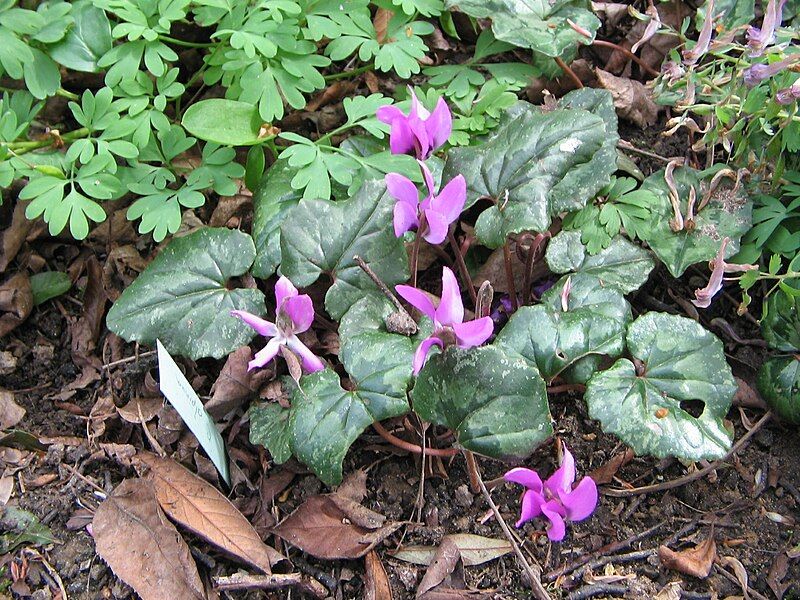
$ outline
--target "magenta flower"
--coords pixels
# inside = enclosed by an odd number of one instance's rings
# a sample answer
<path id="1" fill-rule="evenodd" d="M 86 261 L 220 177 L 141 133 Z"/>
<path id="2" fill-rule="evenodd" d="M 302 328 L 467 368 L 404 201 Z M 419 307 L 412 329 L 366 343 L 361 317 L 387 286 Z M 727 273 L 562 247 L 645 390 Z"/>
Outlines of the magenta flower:
<path id="1" fill-rule="evenodd" d="M 409 87 L 411 94 L 411 108 L 409 114 L 405 115 L 397 106 L 382 106 L 377 110 L 376 115 L 379 120 L 391 126 L 390 139 L 390 147 L 393 154 L 415 154 L 418 160 L 425 160 L 437 149 L 445 143 L 451 134 L 452 126 L 452 116 L 444 99 L 440 98 L 433 112 L 429 112 L 418 100 L 413 90 Z"/>
<path id="2" fill-rule="evenodd" d="M 566 524 L 564 519 L 577 522 L 585 519 L 591 515 L 598 503 L 598 492 L 596 484 L 591 477 L 586 476 L 572 489 L 576 475 L 574 458 L 565 445 L 562 465 L 543 483 L 537 472 L 526 468 L 513 468 L 503 476 L 506 481 L 521 484 L 528 489 L 523 493 L 520 519 L 516 524 L 517 529 L 526 522 L 542 515 L 551 521 L 546 531 L 549 539 L 556 542 L 561 541 L 565 536 Z"/>
<path id="3" fill-rule="evenodd" d="M 455 221 L 460 215 L 466 200 L 466 183 L 462 174 L 454 178 L 442 189 L 440 194 L 436 195 L 435 186 L 431 172 L 423 162 L 419 161 L 428 191 L 427 197 L 420 202 L 416 185 L 409 179 L 397 173 L 389 173 L 384 177 L 389 192 L 397 201 L 394 208 L 394 228 L 397 238 L 413 228 L 419 229 L 420 223 L 420 215 L 424 214 L 427 226 L 422 233 L 425 240 L 432 244 L 440 244 L 447 236 L 449 225 Z"/>
<path id="4" fill-rule="evenodd" d="M 424 365 L 431 347 L 435 345 L 441 348 L 455 344 L 460 348 L 469 348 L 481 345 L 493 334 L 493 320 L 488 316 L 464 323 L 464 310 L 459 287 L 454 274 L 449 268 L 444 266 L 442 280 L 443 286 L 441 299 L 438 308 L 434 308 L 433 302 L 422 290 L 406 285 L 399 285 L 395 288 L 398 294 L 433 321 L 434 327 L 432 334 L 422 342 L 416 351 L 413 360 L 413 372 L 416 376 Z"/>
<path id="5" fill-rule="evenodd" d="M 768 64 L 756 64 L 744 70 L 743 77 L 745 85 L 749 87 L 754 87 L 763 81 L 773 76 L 791 66 L 798 60 L 798 55 L 792 55 L 779 61 Z"/>
<path id="6" fill-rule="evenodd" d="M 256 353 L 248 365 L 248 370 L 263 367 L 273 359 L 284 346 L 301 357 L 303 370 L 309 373 L 324 370 L 325 364 L 296 336 L 310 328 L 314 318 L 314 311 L 311 299 L 307 294 L 299 295 L 298 291 L 288 278 L 282 276 L 275 286 L 276 308 L 276 323 L 270 322 L 248 312 L 237 310 L 231 311 L 231 315 L 239 318 L 261 335 L 272 338 L 263 349 Z"/>
<path id="7" fill-rule="evenodd" d="M 786 0 L 769 0 L 764 15 L 761 28 L 750 26 L 746 33 L 747 39 L 747 45 L 750 47 L 749 56 L 754 57 L 761 56 L 766 48 L 774 42 L 775 36 L 775 30 L 780 26 L 782 19 L 782 10 Z"/>

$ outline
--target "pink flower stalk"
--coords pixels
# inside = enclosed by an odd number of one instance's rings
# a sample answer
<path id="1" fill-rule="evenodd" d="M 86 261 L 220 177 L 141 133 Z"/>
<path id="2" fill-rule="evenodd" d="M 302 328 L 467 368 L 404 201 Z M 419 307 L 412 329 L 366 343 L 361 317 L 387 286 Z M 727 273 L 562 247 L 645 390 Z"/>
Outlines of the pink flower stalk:
<path id="1" fill-rule="evenodd" d="M 237 310 L 231 311 L 231 315 L 239 318 L 261 335 L 272 338 L 263 349 L 256 353 L 253 359 L 248 364 L 248 370 L 263 367 L 273 359 L 284 346 L 301 357 L 303 370 L 310 374 L 324 369 L 325 365 L 296 335 L 309 330 L 314 318 L 314 308 L 310 297 L 305 294 L 299 295 L 298 291 L 288 278 L 282 276 L 277 283 L 275 288 L 276 306 L 276 324 L 245 311 Z"/>
<path id="2" fill-rule="evenodd" d="M 750 26 L 746 33 L 747 39 L 747 45 L 750 47 L 749 56 L 754 57 L 761 56 L 766 48 L 774 42 L 775 36 L 775 30 L 780 26 L 782 19 L 782 11 L 786 0 L 769 0 L 764 15 L 761 28 Z"/>
<path id="3" fill-rule="evenodd" d="M 398 294 L 433 321 L 434 327 L 432 334 L 422 342 L 416 351 L 413 360 L 413 372 L 416 376 L 424 365 L 431 347 L 435 345 L 441 348 L 455 344 L 460 348 L 469 348 L 481 345 L 493 334 L 493 322 L 490 316 L 483 317 L 464 324 L 464 310 L 459 287 L 455 275 L 448 267 L 444 267 L 442 279 L 443 286 L 441 299 L 437 309 L 431 300 L 422 290 L 406 285 L 399 285 L 395 287 Z"/>
<path id="4" fill-rule="evenodd" d="M 565 444 L 562 465 L 543 483 L 537 472 L 526 468 L 513 468 L 504 475 L 504 480 L 525 486 L 527 490 L 523 493 L 520 519 L 516 523 L 517 529 L 526 522 L 543 514 L 550 522 L 547 531 L 548 538 L 555 543 L 564 539 L 566 530 L 566 520 L 575 522 L 583 520 L 590 516 L 598 504 L 598 492 L 596 484 L 591 477 L 585 475 L 573 489 L 576 473 L 574 459 Z"/>
<path id="5" fill-rule="evenodd" d="M 708 50 L 710 45 L 713 28 L 714 12 L 714 4 L 713 0 L 709 0 L 706 7 L 706 11 L 704 21 L 695 46 L 690 50 L 684 50 L 683 55 L 684 63 L 690 66 L 696 64 Z"/>
<path id="6" fill-rule="evenodd" d="M 423 162 L 419 161 L 428 191 L 427 197 L 420 202 L 416 185 L 409 179 L 397 173 L 389 173 L 384 177 L 389 192 L 397 201 L 394 208 L 394 233 L 398 238 L 411 229 L 418 229 L 420 225 L 420 215 L 424 214 L 427 226 L 422 233 L 424 239 L 432 244 L 438 244 L 444 241 L 447 236 L 449 225 L 459 217 L 466 201 L 466 182 L 462 175 L 455 176 L 436 196 L 435 184 L 431 172 Z"/>
<path id="7" fill-rule="evenodd" d="M 411 94 L 411 108 L 409 114 L 405 115 L 397 106 L 381 106 L 375 114 L 380 121 L 391 125 L 390 140 L 390 147 L 393 154 L 406 154 L 413 153 L 418 160 L 425 160 L 437 149 L 445 143 L 450 136 L 452 129 L 452 116 L 444 99 L 440 98 L 433 112 L 429 112 L 418 100 L 413 90 L 409 87 Z"/>
<path id="8" fill-rule="evenodd" d="M 696 299 L 691 302 L 699 308 L 708 308 L 713 298 L 723 287 L 723 278 L 725 273 L 736 273 L 756 269 L 757 265 L 727 263 L 724 259 L 725 249 L 731 238 L 725 237 L 722 242 L 716 258 L 711 262 L 712 272 L 709 278 L 708 284 L 703 288 L 694 291 Z"/>
<path id="9" fill-rule="evenodd" d="M 743 77 L 745 85 L 749 87 L 754 87 L 763 81 L 775 75 L 793 65 L 798 59 L 798 55 L 792 55 L 776 62 L 768 64 L 756 64 L 744 70 Z"/>
<path id="10" fill-rule="evenodd" d="M 799 99 L 800 99 L 800 78 L 789 87 L 779 90 L 776 95 L 776 100 L 778 104 L 787 105 Z"/>

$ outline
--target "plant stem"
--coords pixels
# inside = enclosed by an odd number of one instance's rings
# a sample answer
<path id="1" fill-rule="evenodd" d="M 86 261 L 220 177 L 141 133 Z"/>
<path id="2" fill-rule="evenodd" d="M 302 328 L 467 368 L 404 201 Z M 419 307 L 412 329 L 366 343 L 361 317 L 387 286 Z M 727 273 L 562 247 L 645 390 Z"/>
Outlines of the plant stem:
<path id="1" fill-rule="evenodd" d="M 357 124 L 350 123 L 346 123 L 336 128 L 325 134 L 316 140 L 314 144 L 320 145 L 325 143 L 329 140 L 334 136 L 344 132 L 356 126 Z"/>
<path id="2" fill-rule="evenodd" d="M 422 237 L 424 230 L 427 226 L 427 224 L 424 212 L 422 212 L 412 248 L 411 265 L 411 283 L 412 287 L 417 287 L 417 276 L 419 253 Z"/>
<path id="3" fill-rule="evenodd" d="M 373 69 L 374 65 L 371 63 L 348 71 L 344 71 L 323 76 L 326 82 L 327 82 L 356 76 Z"/>
<path id="4" fill-rule="evenodd" d="M 371 425 L 381 437 L 394 446 L 416 454 L 424 454 L 430 456 L 451 457 L 457 454 L 458 450 L 454 448 L 447 448 L 443 449 L 426 447 L 424 449 L 418 445 L 406 441 L 398 438 L 385 429 L 380 422 L 376 421 Z"/>
<path id="5" fill-rule="evenodd" d="M 624 54 L 629 59 L 637 63 L 645 72 L 654 77 L 658 77 L 660 73 L 653 68 L 629 50 L 612 42 L 595 39 L 592 43 L 592 45 L 614 49 Z"/>
<path id="6" fill-rule="evenodd" d="M 518 304 L 514 280 L 513 269 L 509 244 L 509 239 L 506 238 L 503 248 L 504 261 L 506 281 L 507 283 L 507 290 L 510 295 L 512 312 L 516 312 L 518 308 Z"/>
<path id="7" fill-rule="evenodd" d="M 19 155 L 27 153 L 37 149 L 49 146 L 55 142 L 54 138 L 46 138 L 48 139 L 14 142 L 0 142 L 0 145 L 14 151 Z M 64 134 L 59 138 L 64 141 L 73 141 L 80 138 L 85 138 L 91 133 L 89 129 L 85 127 Z"/>
<path id="8" fill-rule="evenodd" d="M 67 98 L 74 101 L 78 101 L 81 97 L 79 95 L 69 91 L 62 88 L 58 88 L 55 95 Z"/>
<path id="9" fill-rule="evenodd" d="M 158 38 L 161 41 L 188 48 L 207 48 L 218 45 L 214 42 L 193 42 L 182 40 L 165 35 L 159 35 Z"/>
<path id="10" fill-rule="evenodd" d="M 565 74 L 567 74 L 572 80 L 578 89 L 580 89 L 584 87 L 580 79 L 572 69 L 559 57 L 554 57 L 555 61 Z"/>
<path id="11" fill-rule="evenodd" d="M 480 478 L 474 453 L 464 449 L 464 456 L 466 461 L 468 474 L 472 493 L 477 494 L 481 492 L 480 483 Z"/>
<path id="12" fill-rule="evenodd" d="M 457 266 L 460 273 L 463 285 L 467 287 L 474 307 L 477 307 L 477 295 L 470 275 L 452 229 L 448 228 L 448 238 L 454 253 Z"/>

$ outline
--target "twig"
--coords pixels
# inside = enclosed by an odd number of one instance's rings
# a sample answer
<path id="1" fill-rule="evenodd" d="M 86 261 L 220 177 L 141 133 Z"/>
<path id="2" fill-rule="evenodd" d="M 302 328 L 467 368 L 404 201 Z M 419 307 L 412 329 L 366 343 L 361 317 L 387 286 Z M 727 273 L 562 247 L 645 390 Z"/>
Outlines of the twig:
<path id="1" fill-rule="evenodd" d="M 522 553 L 510 529 L 503 518 L 498 508 L 494 502 L 481 476 L 476 464 L 476 470 L 477 478 L 482 494 L 493 511 L 495 518 L 512 547 L 520 565 L 526 573 L 534 596 L 538 600 L 551 600 L 550 596 L 544 588 L 541 582 L 541 568 L 537 565 L 533 566 L 529 564 L 525 557 Z"/>
<path id="2" fill-rule="evenodd" d="M 559 57 L 554 57 L 555 61 L 565 74 L 567 74 L 572 80 L 578 89 L 582 89 L 584 86 L 580 79 L 572 69 Z"/>
<path id="3" fill-rule="evenodd" d="M 464 455 L 466 461 L 470 484 L 471 491 L 475 494 L 480 493 L 480 476 L 478 472 L 476 460 L 473 452 L 465 450 Z"/>
<path id="4" fill-rule="evenodd" d="M 376 285 L 379 289 L 393 304 L 399 311 L 411 317 L 398 299 L 388 287 L 366 263 L 359 255 L 355 255 L 353 258 L 359 266 Z"/>
<path id="5" fill-rule="evenodd" d="M 399 438 L 393 435 L 380 424 L 377 420 L 371 425 L 380 436 L 391 444 L 397 447 L 416 454 L 421 454 L 444 457 L 451 457 L 458 453 L 457 448 L 447 448 L 443 449 L 427 447 L 423 450 L 420 446 Z"/>
<path id="6" fill-rule="evenodd" d="M 677 157 L 665 157 L 657 154 L 637 147 L 626 140 L 620 139 L 617 145 L 620 149 L 626 150 L 646 156 L 663 162 L 668 163 L 675 159 Z"/>
<path id="7" fill-rule="evenodd" d="M 592 45 L 614 49 L 624 54 L 629 59 L 635 62 L 648 74 L 654 77 L 658 77 L 661 74 L 629 50 L 612 42 L 595 39 L 592 43 Z"/>
<path id="8" fill-rule="evenodd" d="M 107 492 L 102 488 L 82 474 L 78 470 L 67 463 L 61 463 L 61 466 L 65 467 L 69 471 L 75 476 L 76 476 L 98 492 L 105 498 L 107 496 Z"/>
<path id="9" fill-rule="evenodd" d="M 729 572 L 724 568 L 718 564 L 715 564 L 714 567 L 726 578 L 733 583 L 737 585 L 741 586 L 741 583 L 737 577 Z M 748 586 L 747 587 L 747 593 L 751 596 L 757 600 L 768 600 L 768 598 Z"/>
<path id="10" fill-rule="evenodd" d="M 749 439 L 762 428 L 769 421 L 772 416 L 772 411 L 768 411 L 762 417 L 731 449 L 723 458 L 713 462 L 706 467 L 695 472 L 674 480 L 652 485 L 629 489 L 612 488 L 608 488 L 601 490 L 604 495 L 615 497 L 625 497 L 640 494 L 663 491 L 676 488 L 696 480 L 700 479 L 712 471 L 721 467 L 725 461 L 733 455 L 746 444 Z"/>
<path id="11" fill-rule="evenodd" d="M 512 312 L 516 312 L 518 305 L 513 273 L 513 269 L 509 244 L 509 240 L 507 238 L 503 246 L 505 273 L 507 284 L 507 290 L 510 296 Z"/>
<path id="12" fill-rule="evenodd" d="M 575 592 L 568 595 L 568 600 L 583 600 L 602 595 L 606 596 L 611 595 L 621 596 L 628 592 L 629 587 L 618 585 L 601 583 L 586 586 Z"/>
<path id="13" fill-rule="evenodd" d="M 477 307 L 477 295 L 470 275 L 452 229 L 448 229 L 448 238 L 454 253 L 457 266 L 460 273 L 463 285 L 467 287 L 470 296 L 473 303 L 473 307 Z"/>
<path id="14" fill-rule="evenodd" d="M 142 358 L 154 355 L 158 352 L 154 350 L 142 353 L 129 357 L 117 360 L 103 365 L 102 368 L 104 370 L 123 364 L 131 362 L 137 361 Z"/>
<path id="15" fill-rule="evenodd" d="M 295 587 L 320 599 L 328 597 L 328 590 L 318 581 L 310 577 L 297 573 L 262 575 L 255 575 L 244 573 L 237 573 L 230 576 L 212 578 L 217 590 L 280 589 L 288 587 Z"/>

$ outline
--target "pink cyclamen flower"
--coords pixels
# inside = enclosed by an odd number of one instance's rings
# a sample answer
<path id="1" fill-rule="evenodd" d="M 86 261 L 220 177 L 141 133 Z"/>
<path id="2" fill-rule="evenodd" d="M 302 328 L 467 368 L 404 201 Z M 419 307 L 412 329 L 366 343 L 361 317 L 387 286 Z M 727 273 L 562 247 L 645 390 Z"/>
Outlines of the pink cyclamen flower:
<path id="1" fill-rule="evenodd" d="M 792 66 L 798 59 L 798 55 L 791 55 L 779 61 L 768 64 L 756 64 L 744 70 L 743 77 L 745 85 L 749 87 L 754 87 L 767 79 Z"/>
<path id="2" fill-rule="evenodd" d="M 261 335 L 272 338 L 263 349 L 256 353 L 248 365 L 248 370 L 263 367 L 277 355 L 283 345 L 301 358 L 304 371 L 311 373 L 325 369 L 325 364 L 296 336 L 310 328 L 314 318 L 314 308 L 310 297 L 305 294 L 299 295 L 298 291 L 288 278 L 281 276 L 275 287 L 276 309 L 276 324 L 245 311 L 237 310 L 231 311 L 231 315 L 239 318 Z"/>
<path id="3" fill-rule="evenodd" d="M 764 15 L 761 28 L 753 26 L 749 26 L 746 34 L 749 51 L 749 56 L 754 57 L 761 56 L 766 48 L 774 42 L 775 36 L 775 30 L 780 26 L 782 19 L 782 11 L 786 0 L 769 0 Z"/>
<path id="4" fill-rule="evenodd" d="M 391 125 L 390 140 L 390 147 L 393 154 L 407 154 L 412 153 L 420 160 L 425 160 L 437 149 L 445 143 L 450 136 L 452 129 L 452 116 L 448 107 L 443 98 L 439 99 L 433 112 L 429 112 L 418 100 L 412 88 L 411 90 L 411 108 L 409 114 L 405 115 L 400 109 L 392 105 L 380 107 L 375 114 L 380 121 Z"/>
<path id="5" fill-rule="evenodd" d="M 449 181 L 437 196 L 433 177 L 426 165 L 419 161 L 428 191 L 427 197 L 420 202 L 416 185 L 409 179 L 397 173 L 389 173 L 384 177 L 389 192 L 397 201 L 394 208 L 394 230 L 397 237 L 414 228 L 419 228 L 421 214 L 425 215 L 426 228 L 422 233 L 424 239 L 432 244 L 440 244 L 447 236 L 449 225 L 459 217 L 466 201 L 466 183 L 462 174 Z"/>
<path id="6" fill-rule="evenodd" d="M 576 475 L 574 458 L 564 444 L 562 465 L 543 483 L 537 472 L 526 468 L 513 468 L 503 476 L 506 481 L 520 484 L 528 488 L 523 494 L 520 518 L 516 524 L 517 529 L 526 522 L 542 515 L 551 521 L 547 531 L 548 539 L 557 542 L 565 538 L 566 520 L 578 522 L 585 519 L 591 515 L 598 503 L 598 492 L 596 484 L 591 477 L 585 475 L 573 490 L 573 485 Z"/>
<path id="7" fill-rule="evenodd" d="M 416 376 L 424 365 L 431 347 L 435 345 L 441 348 L 455 344 L 462 349 L 479 346 L 493 334 L 493 320 L 488 316 L 464 323 L 464 310 L 459 287 L 454 274 L 449 268 L 444 266 L 442 280 L 443 284 L 442 295 L 439 305 L 435 308 L 432 301 L 423 291 L 408 285 L 399 285 L 395 288 L 398 294 L 433 321 L 434 327 L 432 334 L 422 342 L 416 351 L 413 360 L 413 372 Z"/>

